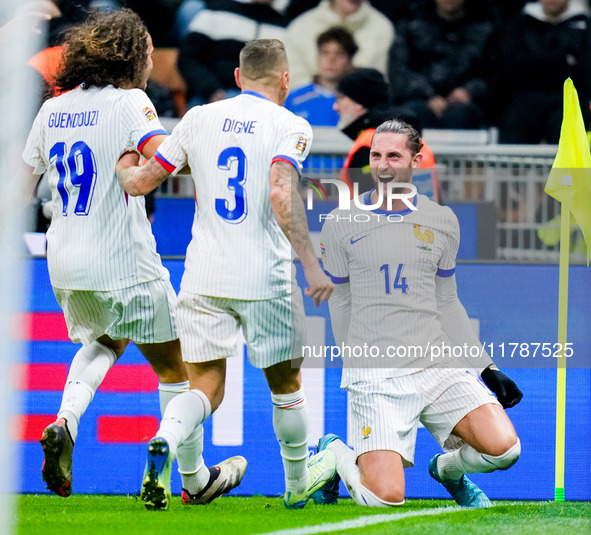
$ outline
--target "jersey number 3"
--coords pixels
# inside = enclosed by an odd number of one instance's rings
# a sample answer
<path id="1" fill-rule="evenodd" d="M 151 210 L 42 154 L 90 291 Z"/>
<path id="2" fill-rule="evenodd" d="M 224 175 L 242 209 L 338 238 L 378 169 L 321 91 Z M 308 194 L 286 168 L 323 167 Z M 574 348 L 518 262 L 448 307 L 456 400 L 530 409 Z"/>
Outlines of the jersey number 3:
<path id="1" fill-rule="evenodd" d="M 50 163 L 55 165 L 59 176 L 57 188 L 62 200 L 63 210 L 63 216 L 67 216 L 69 196 L 68 189 L 73 189 L 66 183 L 69 177 L 69 184 L 79 189 L 74 211 L 75 215 L 86 216 L 89 212 L 96 180 L 96 164 L 93 152 L 83 141 L 74 143 L 68 153 L 66 144 L 62 142 L 55 143 L 50 151 Z"/>
<path id="2" fill-rule="evenodd" d="M 230 209 L 231 203 L 226 199 L 216 198 L 215 203 L 216 213 L 227 222 L 233 224 L 242 222 L 247 214 L 247 203 L 246 192 L 243 187 L 246 181 L 247 167 L 247 161 L 246 156 L 240 147 L 228 147 L 221 152 L 218 158 L 218 168 L 225 171 L 229 171 L 236 166 L 235 176 L 228 178 L 227 188 L 234 193 L 234 207 Z"/>
<path id="3" fill-rule="evenodd" d="M 406 277 L 402 277 L 402 271 L 404 264 L 399 264 L 397 270 L 393 286 L 394 290 L 400 289 L 403 294 L 407 294 L 408 290 L 408 286 L 406 283 Z M 390 268 L 389 264 L 385 264 L 380 267 L 380 272 L 384 273 L 385 281 L 385 293 L 389 295 L 391 294 L 391 289 Z"/>

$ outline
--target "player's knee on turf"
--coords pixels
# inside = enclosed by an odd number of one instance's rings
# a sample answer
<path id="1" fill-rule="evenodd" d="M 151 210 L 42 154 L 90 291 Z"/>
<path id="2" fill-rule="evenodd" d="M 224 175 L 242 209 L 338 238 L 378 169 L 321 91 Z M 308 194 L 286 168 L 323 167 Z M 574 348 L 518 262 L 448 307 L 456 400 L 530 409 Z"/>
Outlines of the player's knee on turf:
<path id="1" fill-rule="evenodd" d="M 361 505 L 366 505 L 370 507 L 394 507 L 404 504 L 404 489 L 388 488 L 382 490 L 379 495 L 373 492 L 361 484 L 361 490 L 360 494 L 364 503 Z"/>
<path id="2" fill-rule="evenodd" d="M 505 470 L 509 468 L 515 464 L 520 457 L 521 449 L 521 444 L 519 439 L 517 437 L 517 441 L 511 444 L 511 446 L 504 451 L 501 455 L 491 456 L 493 455 L 481 454 L 488 462 L 493 463 L 497 470 Z"/>
<path id="3" fill-rule="evenodd" d="M 405 489 L 404 482 L 388 481 L 384 479 L 373 481 L 364 481 L 362 485 L 362 495 L 366 498 L 366 493 L 369 500 L 375 503 L 369 506 L 379 506 L 384 507 L 404 504 L 404 495 Z M 377 505 L 376 501 L 382 504 L 381 505 Z"/>

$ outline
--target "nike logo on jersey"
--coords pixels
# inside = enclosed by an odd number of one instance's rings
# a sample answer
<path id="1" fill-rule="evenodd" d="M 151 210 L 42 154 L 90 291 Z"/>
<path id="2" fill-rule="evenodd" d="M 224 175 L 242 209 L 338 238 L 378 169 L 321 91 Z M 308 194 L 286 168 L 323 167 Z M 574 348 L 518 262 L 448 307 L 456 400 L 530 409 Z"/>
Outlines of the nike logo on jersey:
<path id="1" fill-rule="evenodd" d="M 352 245 L 365 238 L 366 237 L 368 236 L 367 235 L 363 236 L 355 240 L 352 237 L 350 241 L 351 245 Z"/>

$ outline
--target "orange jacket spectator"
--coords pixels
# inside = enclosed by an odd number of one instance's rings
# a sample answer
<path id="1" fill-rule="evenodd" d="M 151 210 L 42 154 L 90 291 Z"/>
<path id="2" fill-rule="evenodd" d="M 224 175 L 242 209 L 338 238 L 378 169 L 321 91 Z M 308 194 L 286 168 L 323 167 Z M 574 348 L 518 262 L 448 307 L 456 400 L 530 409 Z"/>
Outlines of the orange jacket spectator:
<path id="1" fill-rule="evenodd" d="M 59 67 L 63 49 L 61 45 L 49 47 L 42 50 L 33 56 L 27 63 L 38 71 L 45 81 L 49 90 L 53 96 L 57 96 L 59 93 L 54 85 L 54 77 Z"/>

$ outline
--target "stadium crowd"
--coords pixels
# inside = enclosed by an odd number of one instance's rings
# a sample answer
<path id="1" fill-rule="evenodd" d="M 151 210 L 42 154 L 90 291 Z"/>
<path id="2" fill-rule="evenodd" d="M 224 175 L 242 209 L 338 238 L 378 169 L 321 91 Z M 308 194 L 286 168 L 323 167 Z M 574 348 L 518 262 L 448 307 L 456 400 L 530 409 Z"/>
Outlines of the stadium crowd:
<path id="1" fill-rule="evenodd" d="M 290 66 L 290 86 L 292 95 L 286 106 L 312 124 L 334 126 L 337 119 L 331 110 L 338 78 L 354 67 L 372 67 L 384 74 L 389 84 L 389 102 L 415 116 L 419 128 L 474 129 L 498 127 L 500 143 L 557 143 L 562 110 L 562 83 L 569 76 L 577 88 L 587 128 L 591 129 L 591 13 L 588 0 L 414 0 L 74 0 L 36 0 L 26 5 L 31 25 L 40 21 L 32 13 L 47 19 L 47 48 L 29 61 L 46 85 L 65 29 L 83 20 L 91 9 L 108 10 L 127 6 L 138 13 L 147 26 L 155 45 L 154 70 L 147 92 L 161 117 L 181 117 L 190 107 L 238 94 L 232 75 L 240 48 L 254 38 L 277 38 L 285 42 Z M 322 33 L 336 28 L 351 35 L 347 38 L 340 35 L 328 42 L 334 50 L 326 52 L 326 41 L 317 42 Z M 12 22 L 5 25 L 0 39 L 9 40 Z"/>

